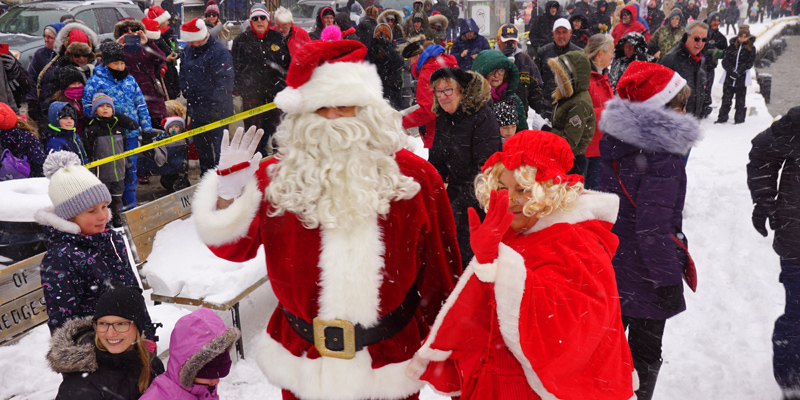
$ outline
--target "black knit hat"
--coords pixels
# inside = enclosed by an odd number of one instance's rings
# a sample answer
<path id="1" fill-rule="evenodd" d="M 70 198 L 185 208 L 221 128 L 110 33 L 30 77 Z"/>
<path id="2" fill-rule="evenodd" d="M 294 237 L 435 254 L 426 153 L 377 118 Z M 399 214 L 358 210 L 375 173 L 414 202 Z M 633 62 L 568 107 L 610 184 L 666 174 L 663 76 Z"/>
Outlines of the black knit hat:
<path id="1" fill-rule="evenodd" d="M 148 315 L 141 289 L 137 287 L 121 286 L 116 286 L 108 289 L 100 296 L 95 307 L 95 313 L 93 319 L 95 321 L 104 316 L 118 316 L 133 321 L 140 332 L 144 332 L 147 328 Z"/>
<path id="2" fill-rule="evenodd" d="M 71 66 L 66 66 L 57 70 L 57 89 L 62 91 L 67 89 L 70 84 L 76 83 L 86 84 L 84 75 L 79 71 L 75 68 Z"/>
<path id="3" fill-rule="evenodd" d="M 101 49 L 103 65 L 107 66 L 109 64 L 113 62 L 120 61 L 125 61 L 124 49 L 122 45 L 112 40 L 109 40 L 102 43 L 100 47 Z"/>
<path id="4" fill-rule="evenodd" d="M 463 90 L 471 83 L 475 76 L 469 72 L 459 68 L 447 67 L 437 69 L 431 76 L 430 79 L 430 84 L 433 85 L 435 81 L 445 77 L 448 77 L 455 80 Z"/>

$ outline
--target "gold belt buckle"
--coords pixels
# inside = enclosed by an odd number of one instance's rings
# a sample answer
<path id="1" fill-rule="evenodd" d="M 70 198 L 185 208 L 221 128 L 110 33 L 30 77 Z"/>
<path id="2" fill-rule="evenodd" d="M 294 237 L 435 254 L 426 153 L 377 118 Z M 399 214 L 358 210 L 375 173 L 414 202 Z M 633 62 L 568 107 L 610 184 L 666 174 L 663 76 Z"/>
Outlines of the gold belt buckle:
<path id="1" fill-rule="evenodd" d="M 313 328 L 314 344 L 320 355 L 327 357 L 346 359 L 351 359 L 355 357 L 355 326 L 349 321 L 339 319 L 327 320 L 323 320 L 316 316 L 313 320 Z M 335 327 L 343 330 L 344 349 L 340 351 L 334 351 L 327 348 L 325 342 L 325 334 L 324 330 L 328 327 Z"/>

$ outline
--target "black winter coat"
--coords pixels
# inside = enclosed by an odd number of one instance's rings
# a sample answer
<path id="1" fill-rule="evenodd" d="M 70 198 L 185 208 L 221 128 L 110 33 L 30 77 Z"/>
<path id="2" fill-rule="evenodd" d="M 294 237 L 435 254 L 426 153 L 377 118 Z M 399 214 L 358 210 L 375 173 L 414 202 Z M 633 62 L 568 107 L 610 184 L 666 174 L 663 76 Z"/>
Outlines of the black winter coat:
<path id="1" fill-rule="evenodd" d="M 726 77 L 723 85 L 730 87 L 744 87 L 746 83 L 746 77 L 747 71 L 753 67 L 756 55 L 755 44 L 755 36 L 751 36 L 743 45 L 738 41 L 738 37 L 731 38 L 730 43 L 724 53 L 722 61 L 722 65 L 726 72 Z"/>
<path id="2" fill-rule="evenodd" d="M 560 2 L 553 0 L 551 0 L 546 3 L 543 13 L 536 19 L 531 19 L 530 28 L 530 33 L 529 38 L 534 50 L 537 51 L 542 47 L 552 42 L 553 38 L 552 34 L 553 26 L 556 20 L 563 17 Z M 552 7 L 557 7 L 557 11 L 555 15 L 551 15 L 548 10 Z"/>
<path id="3" fill-rule="evenodd" d="M 559 47 L 553 41 L 551 33 L 550 43 L 545 45 L 539 49 L 535 62 L 542 77 L 542 94 L 545 99 L 549 99 L 557 87 L 555 82 L 555 78 L 546 61 L 551 58 L 556 58 L 570 51 L 576 50 L 580 52 L 584 50 L 571 42 L 566 47 Z"/>
<path id="4" fill-rule="evenodd" d="M 395 51 L 391 43 L 386 38 L 373 38 L 365 60 L 375 65 L 382 82 L 383 88 L 383 97 L 389 101 L 393 108 L 397 110 L 402 109 L 402 98 L 401 94 L 402 84 L 402 72 L 405 62 L 402 56 Z"/>
<path id="5" fill-rule="evenodd" d="M 251 29 L 247 29 L 234 39 L 231 52 L 234 69 L 234 92 L 241 95 L 243 99 L 250 99 L 268 103 L 273 101 L 276 94 L 286 87 L 285 78 L 291 59 L 288 46 L 284 43 L 282 35 L 277 31 L 268 29 L 262 38 L 258 38 Z"/>
<path id="6" fill-rule="evenodd" d="M 722 56 L 716 57 L 717 50 L 721 50 L 724 51 L 728 46 L 728 39 L 717 29 L 715 30 L 709 29 L 707 38 L 708 38 L 705 48 L 706 67 L 707 71 L 711 71 L 715 69 Z"/>
<path id="7" fill-rule="evenodd" d="M 59 388 L 56 400 L 71 400 L 75 399 L 88 400 L 134 400 L 139 398 L 138 379 L 141 372 L 141 363 L 136 350 L 115 354 L 97 349 L 94 343 L 94 333 L 91 322 L 92 316 L 70 321 L 54 333 L 47 356 L 52 371 L 63 374 L 63 380 Z M 151 380 L 165 371 L 163 364 L 159 358 L 151 354 L 150 362 L 151 372 Z"/>
<path id="8" fill-rule="evenodd" d="M 90 120 L 84 131 L 84 146 L 89 160 L 94 161 L 126 152 L 126 130 L 134 130 L 139 128 L 138 122 L 120 113 L 113 116 L 108 118 L 96 117 Z M 129 162 L 127 158 L 106 163 L 90 170 L 103 182 L 118 182 L 124 180 L 126 166 Z"/>
<path id="9" fill-rule="evenodd" d="M 661 64 L 673 70 L 686 80 L 688 85 L 692 90 L 686 106 L 686 112 L 700 118 L 704 108 L 704 103 L 706 95 L 706 75 L 705 60 L 703 56 L 700 62 L 696 62 L 691 58 L 690 54 L 684 45 L 689 36 L 685 33 L 679 45 L 660 60 Z"/>
<path id="10" fill-rule="evenodd" d="M 589 26 L 590 34 L 592 35 L 604 32 L 610 32 L 611 28 L 612 28 L 611 19 L 612 12 L 609 9 L 606 2 L 604 0 L 600 0 L 595 3 L 597 11 L 590 15 L 590 28 Z M 602 31 L 598 25 L 602 24 L 606 26 L 605 31 Z M 605 12 L 600 11 L 601 6 L 607 7 Z"/>
<path id="11" fill-rule="evenodd" d="M 774 212 L 770 225 L 775 232 L 773 244 L 773 248 L 780 257 L 796 265 L 800 265 L 800 107 L 794 107 L 784 116 L 754 138 L 749 156 L 750 161 L 747 165 L 748 184 L 753 202 L 758 207 L 766 207 Z"/>
<path id="12" fill-rule="evenodd" d="M 651 32 L 653 33 L 661 26 L 665 19 L 665 13 L 661 9 L 657 7 L 653 8 L 648 7 L 648 11 L 647 16 L 645 19 Z"/>
<path id="13" fill-rule="evenodd" d="M 614 56 L 608 74 L 609 83 L 616 92 L 616 86 L 619 80 L 629 65 L 634 61 L 655 62 L 655 57 L 647 53 L 648 45 L 643 35 L 638 32 L 629 32 L 620 40 L 616 44 L 614 50 Z M 626 57 L 624 51 L 624 44 L 627 42 L 633 45 L 635 52 L 631 57 Z"/>

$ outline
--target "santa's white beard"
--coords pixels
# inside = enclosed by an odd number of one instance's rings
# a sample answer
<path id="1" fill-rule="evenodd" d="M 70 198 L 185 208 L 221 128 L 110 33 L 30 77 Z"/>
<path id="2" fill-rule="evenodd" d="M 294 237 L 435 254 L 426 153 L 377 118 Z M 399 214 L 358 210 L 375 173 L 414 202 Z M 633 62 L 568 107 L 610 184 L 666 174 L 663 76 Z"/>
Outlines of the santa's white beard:
<path id="1" fill-rule="evenodd" d="M 273 207 L 272 216 L 281 215 L 287 211 L 295 213 L 307 228 L 314 229 L 321 225 L 327 228 L 344 228 L 354 226 L 369 218 L 389 213 L 390 201 L 411 198 L 420 190 L 419 184 L 401 173 L 393 156 L 407 141 L 402 130 L 399 117 L 390 107 L 358 107 L 356 117 L 328 119 L 316 114 L 288 115 L 277 129 L 275 139 L 279 147 L 279 162 L 269 167 L 270 183 L 266 190 L 266 197 Z"/>

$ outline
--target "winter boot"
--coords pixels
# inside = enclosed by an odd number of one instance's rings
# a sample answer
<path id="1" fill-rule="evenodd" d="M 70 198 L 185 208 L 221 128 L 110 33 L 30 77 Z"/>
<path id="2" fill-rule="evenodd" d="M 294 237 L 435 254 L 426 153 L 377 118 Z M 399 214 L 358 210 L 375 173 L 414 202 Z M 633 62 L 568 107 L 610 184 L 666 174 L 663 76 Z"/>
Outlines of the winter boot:
<path id="1" fill-rule="evenodd" d="M 639 378 L 639 388 L 635 392 L 638 400 L 651 400 L 652 398 L 660 368 L 663 361 L 661 360 L 651 364 L 646 364 L 636 365 L 639 363 L 633 362 Z"/>

